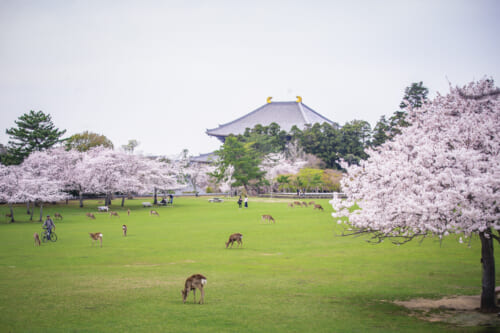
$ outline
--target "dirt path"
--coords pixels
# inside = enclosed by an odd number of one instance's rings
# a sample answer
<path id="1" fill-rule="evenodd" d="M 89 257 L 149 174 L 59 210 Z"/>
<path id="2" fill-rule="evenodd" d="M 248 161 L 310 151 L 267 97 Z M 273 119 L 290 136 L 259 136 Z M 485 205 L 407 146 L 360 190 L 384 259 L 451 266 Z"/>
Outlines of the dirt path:
<path id="1" fill-rule="evenodd" d="M 455 297 L 447 297 L 439 300 L 423 299 L 416 299 L 408 301 L 395 301 L 394 303 L 398 305 L 403 306 L 411 310 L 411 315 L 423 320 L 434 322 L 436 321 L 445 322 L 461 326 L 469 326 L 500 327 L 500 316 L 497 314 L 485 314 L 478 311 L 480 304 L 480 296 L 457 296 Z"/>

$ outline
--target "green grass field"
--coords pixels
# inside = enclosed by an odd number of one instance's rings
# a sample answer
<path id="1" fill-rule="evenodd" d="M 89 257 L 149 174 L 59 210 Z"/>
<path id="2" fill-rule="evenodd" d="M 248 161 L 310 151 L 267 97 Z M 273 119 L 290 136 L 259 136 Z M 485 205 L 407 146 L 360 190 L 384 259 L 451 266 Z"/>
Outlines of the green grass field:
<path id="1" fill-rule="evenodd" d="M 0 332 L 196 332 L 434 332 L 479 331 L 477 327 L 462 328 L 446 324 L 423 321 L 409 315 L 408 309 L 392 304 L 392 300 L 407 300 L 419 297 L 434 298 L 453 295 L 479 295 L 481 283 L 480 244 L 475 239 L 470 248 L 451 238 L 441 243 L 431 239 L 399 246 L 389 244 L 371 245 L 360 238 L 338 236 L 340 229 L 331 216 L 331 207 L 326 200 L 314 200 L 326 207 L 324 212 L 306 208 L 289 208 L 284 200 L 250 198 L 248 209 L 238 209 L 234 198 L 226 199 L 225 203 L 208 203 L 206 198 L 175 198 L 174 206 L 157 208 L 161 217 L 149 216 L 149 209 L 141 206 L 142 199 L 127 200 L 124 208 L 119 207 L 120 200 L 113 201 L 113 210 L 119 211 L 119 218 L 96 212 L 97 201 L 85 201 L 86 208 L 79 208 L 75 203 L 44 206 L 44 215 L 60 212 L 65 220 L 56 222 L 58 241 L 34 247 L 33 232 L 41 232 L 41 222 L 29 222 L 25 206 L 16 207 L 16 223 L 8 223 L 4 216 L 8 211 L 6 206 L 0 207 L 3 221 L 0 225 Z M 204 305 L 194 304 L 191 292 L 186 305 L 182 303 L 181 290 L 187 277 L 199 272 L 208 278 Z M 243 248 L 226 249 L 224 244 L 233 232 L 243 233 Z M 103 232 L 103 247 L 93 246 L 88 232 Z M 261 224 L 261 214 L 272 214 L 277 224 Z M 128 237 L 122 237 L 122 224 L 128 225 Z M 85 212 L 95 212 L 96 220 L 86 219 Z M 131 215 L 127 216 L 126 209 L 131 208 Z"/>

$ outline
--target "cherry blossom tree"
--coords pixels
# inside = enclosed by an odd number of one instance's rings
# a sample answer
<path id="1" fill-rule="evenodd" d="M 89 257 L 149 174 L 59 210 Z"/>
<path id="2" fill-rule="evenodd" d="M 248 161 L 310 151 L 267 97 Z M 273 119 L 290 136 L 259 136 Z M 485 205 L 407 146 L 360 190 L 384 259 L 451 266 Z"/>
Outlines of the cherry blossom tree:
<path id="1" fill-rule="evenodd" d="M 272 153 L 265 156 L 260 165 L 260 168 L 266 172 L 265 177 L 270 185 L 270 190 L 271 196 L 273 191 L 274 181 L 279 175 L 296 174 L 307 162 L 297 157 L 293 159 L 287 158 L 285 153 Z"/>
<path id="2" fill-rule="evenodd" d="M 482 246 L 482 264 L 483 272 L 481 302 L 481 311 L 498 311 L 495 304 L 495 265 L 493 247 L 493 239 L 500 241 L 498 234 L 500 227 L 500 141 L 498 136 L 500 132 L 500 92 L 491 79 L 483 79 L 460 88 L 451 88 L 449 95 L 439 96 L 417 109 L 408 109 L 411 126 L 401 129 L 402 134 L 369 152 L 370 157 L 358 166 L 342 165 L 348 172 L 341 182 L 343 190 L 349 199 L 344 201 L 335 197 L 331 202 L 335 211 L 334 217 L 347 216 L 350 226 L 344 231 L 344 235 L 367 233 L 371 234 L 371 241 L 380 242 L 386 239 L 398 244 L 404 243 L 413 239 L 434 236 L 441 238 L 455 233 L 461 243 L 475 234 L 479 235 Z M 356 203 L 359 209 L 349 211 Z"/>
<path id="3" fill-rule="evenodd" d="M 157 204 L 157 190 L 169 190 L 177 188 L 181 188 L 185 186 L 182 182 L 182 168 L 181 164 L 162 159 L 163 158 L 144 158 L 142 161 L 142 167 L 140 170 L 139 177 L 146 187 L 154 190 L 154 204 Z"/>

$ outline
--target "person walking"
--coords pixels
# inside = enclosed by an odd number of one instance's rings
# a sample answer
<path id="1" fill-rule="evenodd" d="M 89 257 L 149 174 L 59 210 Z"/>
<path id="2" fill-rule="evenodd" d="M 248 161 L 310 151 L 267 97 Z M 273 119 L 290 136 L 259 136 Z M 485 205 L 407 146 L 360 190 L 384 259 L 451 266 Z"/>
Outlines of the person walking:
<path id="1" fill-rule="evenodd" d="M 47 218 L 42 226 L 42 228 L 47 229 L 47 239 L 50 240 L 50 236 L 52 229 L 55 229 L 55 225 L 53 221 L 50 217 L 50 215 L 47 215 Z"/>
<path id="2" fill-rule="evenodd" d="M 242 200 L 241 196 L 240 196 L 237 202 L 240 209 L 242 206 Z"/>
<path id="3" fill-rule="evenodd" d="M 248 208 L 248 198 L 249 197 L 245 196 L 244 204 L 245 208 Z"/>

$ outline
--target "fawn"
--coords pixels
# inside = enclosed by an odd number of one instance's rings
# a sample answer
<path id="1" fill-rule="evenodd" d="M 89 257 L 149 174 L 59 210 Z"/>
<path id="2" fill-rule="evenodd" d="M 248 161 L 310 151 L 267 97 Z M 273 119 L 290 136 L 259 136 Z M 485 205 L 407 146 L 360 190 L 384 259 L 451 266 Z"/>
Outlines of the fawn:
<path id="1" fill-rule="evenodd" d="M 233 246 L 234 242 L 237 242 L 237 247 L 242 246 L 242 239 L 243 235 L 240 233 L 233 233 L 235 234 L 231 234 L 228 241 L 224 244 L 226 244 L 226 248 L 228 248 L 229 244 L 230 242 L 231 244 L 231 249 Z"/>
<path id="2" fill-rule="evenodd" d="M 314 210 L 317 209 L 323 211 L 324 211 L 323 207 L 321 205 L 317 204 L 314 205 Z"/>
<path id="3" fill-rule="evenodd" d="M 95 219 L 95 217 L 93 213 L 86 213 L 86 216 L 90 218 L 91 219 Z"/>
<path id="4" fill-rule="evenodd" d="M 40 246 L 41 244 L 40 240 L 39 235 L 36 231 L 34 234 L 34 238 L 35 246 Z"/>
<path id="5" fill-rule="evenodd" d="M 100 245 L 102 248 L 102 240 L 103 234 L 99 232 L 95 233 L 89 233 L 89 234 L 93 241 L 92 242 L 92 246 L 94 246 L 94 244 L 96 241 L 100 241 Z"/>
<path id="6" fill-rule="evenodd" d="M 61 214 L 56 212 L 55 214 L 54 212 L 54 218 L 57 219 L 61 219 L 62 221 L 63 218 Z"/>
<path id="7" fill-rule="evenodd" d="M 115 216 L 119 217 L 119 216 L 118 212 L 112 211 L 110 213 L 110 217 Z"/>
<path id="8" fill-rule="evenodd" d="M 194 302 L 195 304 L 196 302 L 196 296 L 195 294 L 196 288 L 200 290 L 201 294 L 201 298 L 199 302 L 199 304 L 203 304 L 204 302 L 204 291 L 203 287 L 207 284 L 207 278 L 204 276 L 200 274 L 194 274 L 186 279 L 185 284 L 184 290 L 180 290 L 183 297 L 183 303 L 185 303 L 188 295 L 189 291 L 193 290 Z"/>
<path id="9" fill-rule="evenodd" d="M 124 225 L 122 227 L 123 232 L 123 236 L 127 236 L 127 227 L 128 226 Z"/>
<path id="10" fill-rule="evenodd" d="M 150 213 L 150 215 L 155 215 L 159 216 L 159 213 L 157 211 L 153 210 L 151 210 Z"/>
<path id="11" fill-rule="evenodd" d="M 270 224 L 271 220 L 274 224 L 275 222 L 274 218 L 270 215 L 264 214 L 263 216 L 262 214 L 262 218 L 261 222 L 263 220 L 267 220 Z"/>

